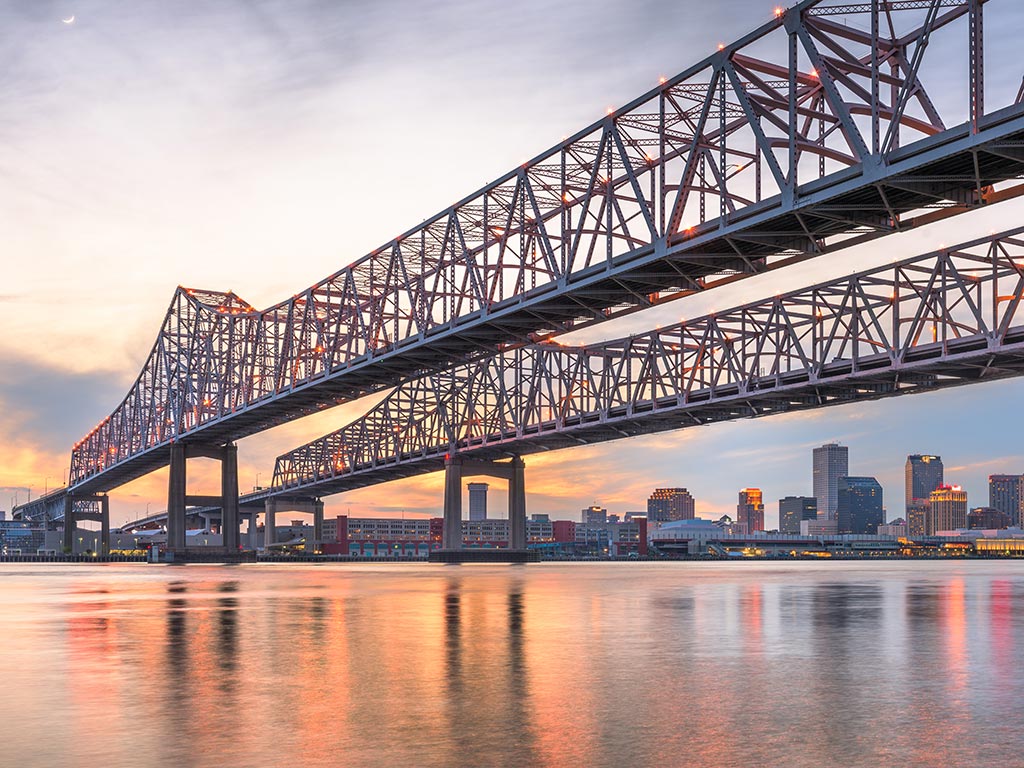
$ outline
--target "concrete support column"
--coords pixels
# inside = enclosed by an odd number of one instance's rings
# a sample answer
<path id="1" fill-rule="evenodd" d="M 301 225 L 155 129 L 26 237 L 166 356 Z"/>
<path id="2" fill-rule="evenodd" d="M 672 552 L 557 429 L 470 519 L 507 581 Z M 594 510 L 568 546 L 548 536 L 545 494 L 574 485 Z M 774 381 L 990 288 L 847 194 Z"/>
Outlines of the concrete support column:
<path id="1" fill-rule="evenodd" d="M 276 519 L 276 499 L 270 498 L 265 501 L 265 527 L 264 546 L 267 548 L 276 543 L 276 535 L 275 531 Z"/>
<path id="2" fill-rule="evenodd" d="M 76 526 L 76 522 L 74 514 L 74 500 L 70 493 L 64 496 L 64 518 L 63 547 L 66 552 L 74 553 L 74 541 Z"/>
<path id="3" fill-rule="evenodd" d="M 463 542 L 462 529 L 462 463 L 459 457 L 447 457 L 445 465 L 445 484 L 443 518 L 442 548 L 446 550 L 462 549 Z"/>
<path id="4" fill-rule="evenodd" d="M 239 502 L 238 479 L 237 446 L 233 444 L 229 444 L 224 447 L 221 465 L 221 533 L 224 547 L 229 551 L 237 551 L 240 547 L 239 520 Z"/>
<path id="5" fill-rule="evenodd" d="M 253 511 L 249 515 L 249 525 L 247 537 L 248 539 L 248 549 L 255 550 L 258 548 L 257 524 L 257 512 Z"/>
<path id="6" fill-rule="evenodd" d="M 511 463 L 511 475 L 509 481 L 509 494 L 508 505 L 510 540 L 509 547 L 514 550 L 525 550 L 527 546 L 526 525 L 525 470 L 525 462 L 519 457 L 515 457 Z"/>
<path id="7" fill-rule="evenodd" d="M 100 541 L 99 554 L 105 556 L 110 554 L 110 519 L 109 496 L 104 494 L 100 499 L 101 532 Z"/>
<path id="8" fill-rule="evenodd" d="M 313 502 L 313 551 L 317 552 L 321 550 L 323 538 L 324 501 L 318 499 Z"/>
<path id="9" fill-rule="evenodd" d="M 171 550 L 184 550 L 186 539 L 185 497 L 186 493 L 186 464 L 185 445 L 175 442 L 170 445 L 170 465 L 167 516 L 167 547 Z"/>

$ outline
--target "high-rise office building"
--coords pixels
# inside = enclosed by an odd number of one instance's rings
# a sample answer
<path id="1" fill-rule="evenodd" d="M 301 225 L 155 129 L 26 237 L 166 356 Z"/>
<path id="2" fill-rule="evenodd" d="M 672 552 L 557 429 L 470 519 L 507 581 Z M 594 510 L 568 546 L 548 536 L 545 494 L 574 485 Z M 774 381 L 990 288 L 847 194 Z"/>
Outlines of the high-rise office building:
<path id="1" fill-rule="evenodd" d="M 474 521 L 478 521 L 487 520 L 487 499 L 489 484 L 478 482 L 472 482 L 467 485 L 469 493 L 469 520 Z"/>
<path id="2" fill-rule="evenodd" d="M 818 519 L 835 519 L 838 503 L 838 488 L 839 478 L 848 476 L 848 448 L 837 443 L 829 443 L 813 449 L 813 493 L 817 501 Z"/>
<path id="3" fill-rule="evenodd" d="M 800 534 L 800 521 L 805 520 L 812 520 L 817 518 L 817 501 L 814 497 L 796 496 L 788 496 L 779 500 L 779 529 L 780 533 Z"/>
<path id="4" fill-rule="evenodd" d="M 908 535 L 913 536 L 927 535 L 929 508 L 929 497 L 931 492 L 943 484 L 943 465 L 940 456 L 914 454 L 908 455 L 905 465 L 905 513 L 908 529 Z"/>
<path id="5" fill-rule="evenodd" d="M 695 513 L 695 503 L 693 497 L 686 488 L 659 488 L 652 493 L 647 502 L 647 517 L 649 521 L 664 522 L 694 519 Z"/>
<path id="6" fill-rule="evenodd" d="M 751 533 L 764 530 L 764 504 L 761 490 L 757 488 L 744 488 L 739 493 L 739 501 L 737 507 L 737 522 L 745 527 L 746 533 Z"/>
<path id="7" fill-rule="evenodd" d="M 932 535 L 939 531 L 946 531 L 967 528 L 967 493 L 959 486 L 943 485 L 931 492 L 929 499 L 929 512 L 926 518 L 926 528 L 925 535 Z"/>
<path id="8" fill-rule="evenodd" d="M 1024 518 L 1022 514 L 1022 507 L 1024 507 L 1024 478 L 1020 475 L 989 475 L 989 507 L 996 509 L 1008 516 L 1012 525 L 1021 525 Z"/>
<path id="9" fill-rule="evenodd" d="M 582 510 L 582 522 L 587 524 L 602 523 L 607 523 L 607 510 L 596 504 Z"/>
<path id="10" fill-rule="evenodd" d="M 884 523 L 883 500 L 883 489 L 874 477 L 844 477 L 839 480 L 837 495 L 837 533 L 842 534 L 876 534 L 878 526 Z"/>
<path id="11" fill-rule="evenodd" d="M 943 484 L 943 464 L 940 456 L 915 454 L 908 455 L 905 466 L 905 504 L 909 506 L 919 500 L 927 501 L 931 492 Z"/>

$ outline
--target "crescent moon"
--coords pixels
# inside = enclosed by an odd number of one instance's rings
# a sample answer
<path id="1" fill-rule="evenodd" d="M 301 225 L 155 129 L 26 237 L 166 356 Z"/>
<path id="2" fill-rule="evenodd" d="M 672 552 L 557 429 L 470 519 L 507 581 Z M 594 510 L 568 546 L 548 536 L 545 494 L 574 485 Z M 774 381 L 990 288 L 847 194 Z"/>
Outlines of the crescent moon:
<path id="1" fill-rule="evenodd" d="M 75 15 L 71 15 L 69 18 L 63 19 L 62 20 L 63 23 L 68 24 L 72 24 L 75 20 Z"/>

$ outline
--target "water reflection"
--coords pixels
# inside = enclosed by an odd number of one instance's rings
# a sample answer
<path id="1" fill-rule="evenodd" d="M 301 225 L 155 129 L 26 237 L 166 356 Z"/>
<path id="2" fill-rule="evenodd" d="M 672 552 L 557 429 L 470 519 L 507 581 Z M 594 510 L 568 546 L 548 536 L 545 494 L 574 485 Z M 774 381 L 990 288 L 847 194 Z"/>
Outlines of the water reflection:
<path id="1" fill-rule="evenodd" d="M 700 764 L 712 766 L 943 765 L 1016 764 L 1017 724 L 1024 721 L 1024 652 L 1016 642 L 1024 616 L 1024 564 L 916 564 L 879 566 L 630 564 L 448 569 L 419 566 L 308 568 L 85 568 L 7 572 L 4 610 L 5 648 L 0 667 L 12 693 L 0 701 L 0 718 L 20 725 L 5 741 L 9 764 L 252 766 L 404 765 L 599 766 Z"/>

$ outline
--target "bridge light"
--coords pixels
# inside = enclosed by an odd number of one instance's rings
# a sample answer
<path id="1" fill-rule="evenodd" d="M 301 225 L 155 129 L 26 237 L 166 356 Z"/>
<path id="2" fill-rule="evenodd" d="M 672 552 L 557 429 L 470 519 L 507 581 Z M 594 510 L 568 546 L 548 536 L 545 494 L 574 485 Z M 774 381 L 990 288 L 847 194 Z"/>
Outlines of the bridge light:
<path id="1" fill-rule="evenodd" d="M 719 43 L 717 47 L 718 50 L 721 51 L 725 49 L 725 44 L 723 43 Z"/>
<path id="2" fill-rule="evenodd" d="M 812 68 L 809 73 L 810 77 L 814 78 L 818 78 L 819 74 L 817 69 L 816 68 Z"/>
<path id="3" fill-rule="evenodd" d="M 782 7 L 776 6 L 774 9 L 774 14 L 775 18 L 779 18 L 783 16 L 785 11 Z"/>
<path id="4" fill-rule="evenodd" d="M 609 106 L 607 109 L 607 114 L 610 115 L 614 114 L 614 108 Z"/>
<path id="5" fill-rule="evenodd" d="M 667 83 L 667 79 L 664 75 L 659 78 L 659 84 L 663 85 Z"/>

